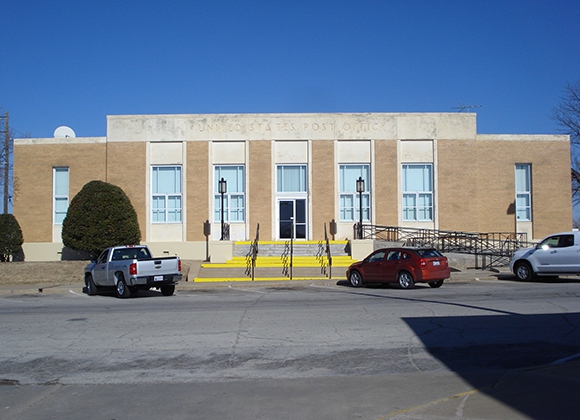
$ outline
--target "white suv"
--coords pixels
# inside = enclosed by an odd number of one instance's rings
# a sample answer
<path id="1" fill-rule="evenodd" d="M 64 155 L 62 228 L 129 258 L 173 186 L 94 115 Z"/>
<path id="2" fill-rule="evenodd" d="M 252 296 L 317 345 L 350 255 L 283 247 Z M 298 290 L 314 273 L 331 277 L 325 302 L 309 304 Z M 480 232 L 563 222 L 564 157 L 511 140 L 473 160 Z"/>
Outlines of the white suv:
<path id="1" fill-rule="evenodd" d="M 510 269 L 516 276 L 520 280 L 529 281 L 535 276 L 555 276 L 563 274 L 580 274 L 580 231 L 573 231 L 554 234 L 545 238 L 534 247 L 520 250 L 515 253 L 510 263 Z"/>

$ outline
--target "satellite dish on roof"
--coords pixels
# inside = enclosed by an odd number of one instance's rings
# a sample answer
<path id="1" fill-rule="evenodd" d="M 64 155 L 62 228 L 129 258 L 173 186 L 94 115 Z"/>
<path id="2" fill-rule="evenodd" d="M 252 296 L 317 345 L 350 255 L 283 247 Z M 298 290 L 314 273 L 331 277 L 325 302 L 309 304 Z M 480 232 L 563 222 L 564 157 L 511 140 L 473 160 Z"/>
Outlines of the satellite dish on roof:
<path id="1" fill-rule="evenodd" d="M 75 133 L 70 127 L 66 126 L 59 126 L 54 132 L 54 137 L 57 138 L 65 138 L 69 137 L 73 138 L 76 137 Z"/>

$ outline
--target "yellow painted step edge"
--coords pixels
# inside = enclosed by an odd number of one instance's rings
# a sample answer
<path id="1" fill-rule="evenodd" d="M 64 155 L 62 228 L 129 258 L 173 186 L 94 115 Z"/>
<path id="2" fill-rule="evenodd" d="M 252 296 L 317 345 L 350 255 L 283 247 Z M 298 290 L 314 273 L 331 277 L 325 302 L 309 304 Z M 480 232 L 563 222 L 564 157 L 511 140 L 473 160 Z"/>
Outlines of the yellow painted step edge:
<path id="1" fill-rule="evenodd" d="M 258 241 L 258 245 L 283 245 L 290 241 Z M 298 246 L 301 245 L 317 245 L 322 241 L 296 241 L 296 239 L 293 243 Z M 339 240 L 332 241 L 332 240 L 328 242 L 331 244 L 346 245 L 349 241 Z M 251 245 L 254 241 L 236 241 L 235 244 L 238 245 Z"/>
<path id="2" fill-rule="evenodd" d="M 247 267 L 247 263 L 213 263 L 205 264 L 205 263 L 201 265 L 201 268 L 213 269 L 222 268 L 243 268 Z M 281 262 L 257 262 L 255 267 L 262 268 L 273 268 L 282 267 L 285 265 Z M 295 261 L 293 263 L 293 267 L 313 268 L 322 267 L 319 263 L 311 262 L 313 263 L 302 263 Z M 342 263 L 333 261 L 332 267 L 346 267 L 350 266 L 352 262 L 346 261 Z"/>
<path id="3" fill-rule="evenodd" d="M 261 281 L 259 282 L 272 281 L 321 281 L 328 280 L 332 281 L 337 280 L 344 280 L 345 278 L 340 276 L 329 279 L 328 277 L 311 277 L 295 277 L 291 280 L 287 277 L 278 277 L 258 278 L 254 278 L 254 282 Z M 201 283 L 220 282 L 252 282 L 251 277 L 235 278 L 227 278 L 194 278 L 193 282 Z"/>

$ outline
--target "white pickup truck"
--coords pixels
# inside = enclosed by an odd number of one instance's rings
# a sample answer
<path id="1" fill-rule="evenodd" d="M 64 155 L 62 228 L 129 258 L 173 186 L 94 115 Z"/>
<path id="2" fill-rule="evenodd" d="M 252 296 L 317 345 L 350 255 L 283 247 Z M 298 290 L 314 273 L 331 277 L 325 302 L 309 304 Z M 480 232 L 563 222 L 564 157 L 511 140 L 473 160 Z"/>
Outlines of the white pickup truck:
<path id="1" fill-rule="evenodd" d="M 580 274 L 580 231 L 571 231 L 567 232 L 557 233 L 549 236 L 540 241 L 535 247 L 520 250 L 515 253 L 510 263 L 510 268 L 519 280 L 527 281 L 531 280 L 534 276 L 555 276 L 569 274 Z"/>
<path id="2" fill-rule="evenodd" d="M 85 267 L 85 283 L 87 294 L 94 295 L 101 289 L 114 288 L 118 297 L 123 298 L 129 297 L 140 289 L 148 290 L 153 287 L 159 289 L 164 296 L 172 296 L 175 290 L 175 286 L 182 278 L 180 258 L 176 256 L 170 257 L 152 257 L 151 253 L 147 246 L 137 245 L 133 246 L 118 246 L 105 249 L 96 260 Z"/>

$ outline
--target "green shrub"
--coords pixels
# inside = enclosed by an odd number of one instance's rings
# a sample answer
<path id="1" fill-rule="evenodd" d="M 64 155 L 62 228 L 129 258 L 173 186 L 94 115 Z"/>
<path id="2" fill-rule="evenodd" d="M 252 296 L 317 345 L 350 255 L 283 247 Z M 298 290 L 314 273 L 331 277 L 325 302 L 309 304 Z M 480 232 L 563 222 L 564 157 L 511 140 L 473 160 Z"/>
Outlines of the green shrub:
<path id="1" fill-rule="evenodd" d="M 141 235 L 136 212 L 127 196 L 120 187 L 101 181 L 95 180 L 86 184 L 76 196 L 72 199 L 62 226 L 62 234 L 63 244 L 70 249 L 89 253 L 92 258 L 96 258 L 101 251 L 107 247 L 121 245 L 135 245 L 140 243 Z"/>
<path id="2" fill-rule="evenodd" d="M 0 262 L 9 262 L 14 255 L 20 251 L 23 243 L 23 237 L 21 229 L 14 215 L 12 214 L 0 214 Z"/>

